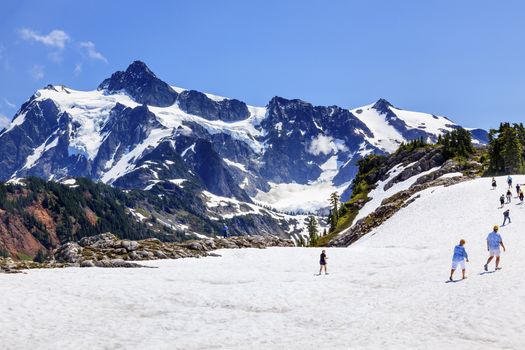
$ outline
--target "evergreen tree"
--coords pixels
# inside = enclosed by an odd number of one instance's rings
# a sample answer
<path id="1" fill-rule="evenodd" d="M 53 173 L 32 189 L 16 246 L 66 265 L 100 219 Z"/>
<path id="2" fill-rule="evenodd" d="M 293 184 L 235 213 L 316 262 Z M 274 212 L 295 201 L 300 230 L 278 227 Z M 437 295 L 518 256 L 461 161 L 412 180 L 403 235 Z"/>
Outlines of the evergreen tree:
<path id="1" fill-rule="evenodd" d="M 524 169 L 525 151 L 525 129 L 521 123 L 512 125 L 509 123 L 501 123 L 498 130 L 490 130 L 489 135 L 489 144 L 488 151 L 490 159 L 489 167 L 489 171 L 494 174 L 500 173 L 504 173 L 508 174 L 513 173 L 522 173 Z"/>
<path id="2" fill-rule="evenodd" d="M 329 200 L 330 202 L 331 207 L 330 212 L 331 212 L 330 219 L 330 231 L 333 231 L 337 225 L 337 224 L 339 217 L 339 203 L 340 197 L 338 193 L 337 192 L 333 192 L 330 196 Z"/>
<path id="3" fill-rule="evenodd" d="M 516 128 L 509 127 L 505 127 L 502 136 L 503 140 L 502 145 L 502 156 L 505 166 L 505 173 L 517 173 L 522 171 L 523 165 L 523 146 L 520 142 Z"/>
<path id="4" fill-rule="evenodd" d="M 307 222 L 307 227 L 309 235 L 310 242 L 310 246 L 316 246 L 318 241 L 318 232 L 317 221 L 313 215 L 308 217 Z"/>
<path id="5" fill-rule="evenodd" d="M 438 144 L 443 145 L 443 149 L 445 157 L 449 158 L 456 157 L 467 158 L 475 152 L 474 146 L 472 144 L 472 137 L 469 131 L 462 128 L 458 128 L 442 136 L 440 135 L 438 138 Z"/>

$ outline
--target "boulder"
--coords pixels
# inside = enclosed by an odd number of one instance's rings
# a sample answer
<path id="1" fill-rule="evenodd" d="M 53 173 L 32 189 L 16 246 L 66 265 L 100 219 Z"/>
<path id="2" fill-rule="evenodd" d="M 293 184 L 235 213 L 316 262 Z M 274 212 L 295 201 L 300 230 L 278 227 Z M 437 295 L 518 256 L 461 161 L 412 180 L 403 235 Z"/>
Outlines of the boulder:
<path id="1" fill-rule="evenodd" d="M 80 246 L 85 247 L 97 248 L 104 249 L 111 248 L 114 246 L 118 239 L 114 234 L 107 232 L 109 233 L 105 233 L 93 236 L 86 237 L 82 238 L 79 242 Z"/>
<path id="2" fill-rule="evenodd" d="M 130 252 L 134 251 L 138 249 L 139 245 L 137 241 L 123 240 L 121 240 L 119 244 L 119 245 L 127 251 Z"/>
<path id="3" fill-rule="evenodd" d="M 55 254 L 56 261 L 65 263 L 74 264 L 78 263 L 82 257 L 82 247 L 78 243 L 74 242 L 68 242 L 63 245 L 59 247 Z"/>
<path id="4" fill-rule="evenodd" d="M 94 267 L 95 265 L 95 263 L 91 260 L 85 260 L 80 263 L 80 267 Z"/>

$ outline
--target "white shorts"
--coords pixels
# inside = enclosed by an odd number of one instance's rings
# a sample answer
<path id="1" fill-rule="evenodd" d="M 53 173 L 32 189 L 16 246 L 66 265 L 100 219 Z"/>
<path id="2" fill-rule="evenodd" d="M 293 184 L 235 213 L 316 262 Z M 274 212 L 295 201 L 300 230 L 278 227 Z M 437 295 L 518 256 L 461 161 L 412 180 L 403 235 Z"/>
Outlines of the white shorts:
<path id="1" fill-rule="evenodd" d="M 453 259 L 452 264 L 452 269 L 454 269 L 454 271 L 457 267 L 459 265 L 461 269 L 465 269 L 465 262 L 466 261 L 462 260 L 455 261 Z"/>
<path id="2" fill-rule="evenodd" d="M 497 257 L 501 256 L 500 255 L 500 249 L 498 248 L 496 249 L 490 249 L 489 251 L 490 257 L 496 256 Z"/>

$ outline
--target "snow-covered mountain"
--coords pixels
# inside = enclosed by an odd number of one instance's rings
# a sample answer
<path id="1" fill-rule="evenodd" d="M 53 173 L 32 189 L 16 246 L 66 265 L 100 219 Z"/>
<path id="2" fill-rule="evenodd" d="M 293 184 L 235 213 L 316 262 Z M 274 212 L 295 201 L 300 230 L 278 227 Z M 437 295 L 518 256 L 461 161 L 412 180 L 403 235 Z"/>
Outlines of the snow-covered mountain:
<path id="1" fill-rule="evenodd" d="M 10 126 L 0 133 L 0 179 L 35 176 L 54 180 L 74 176 L 86 177 L 123 188 L 151 189 L 169 183 L 194 182 L 202 191 L 248 203 L 255 201 L 285 210 L 315 210 L 325 206 L 329 193 L 335 190 L 346 193 L 356 172 L 356 162 L 366 154 L 393 152 L 401 142 L 420 137 L 435 141 L 438 135 L 459 127 L 447 118 L 399 109 L 382 99 L 371 105 L 351 110 L 335 106 L 314 106 L 308 102 L 273 97 L 265 107 L 250 106 L 241 101 L 171 86 L 161 80 L 142 62 L 136 60 L 124 71 L 116 72 L 93 91 L 78 91 L 67 87 L 50 85 L 36 92 L 17 112 Z M 477 142 L 486 143 L 486 132 L 478 129 L 472 132 Z"/>

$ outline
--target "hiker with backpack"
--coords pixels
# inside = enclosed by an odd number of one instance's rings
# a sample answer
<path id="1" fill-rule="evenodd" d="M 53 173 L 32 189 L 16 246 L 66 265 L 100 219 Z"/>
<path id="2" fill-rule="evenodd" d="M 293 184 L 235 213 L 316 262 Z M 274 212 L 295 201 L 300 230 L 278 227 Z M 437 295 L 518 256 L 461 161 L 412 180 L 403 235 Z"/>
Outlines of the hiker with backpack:
<path id="1" fill-rule="evenodd" d="M 505 203 L 505 196 L 503 193 L 500 197 L 500 206 L 501 204 L 500 208 L 503 208 Z"/>

